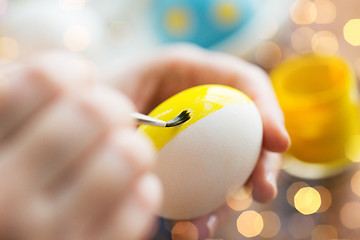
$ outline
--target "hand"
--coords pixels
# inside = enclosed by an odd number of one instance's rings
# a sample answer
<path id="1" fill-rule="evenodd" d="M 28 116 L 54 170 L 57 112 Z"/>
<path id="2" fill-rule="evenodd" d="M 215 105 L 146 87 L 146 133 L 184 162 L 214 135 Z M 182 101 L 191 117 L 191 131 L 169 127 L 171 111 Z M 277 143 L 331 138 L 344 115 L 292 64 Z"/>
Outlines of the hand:
<path id="1" fill-rule="evenodd" d="M 113 78 L 112 83 L 130 97 L 141 112 L 147 113 L 160 103 L 176 93 L 196 85 L 205 84 L 223 84 L 239 89 L 250 97 L 256 104 L 262 116 L 264 130 L 262 151 L 256 167 L 248 181 L 253 187 L 253 196 L 255 200 L 265 203 L 275 198 L 277 192 L 276 181 L 279 169 L 280 161 L 279 153 L 284 151 L 290 146 L 290 140 L 284 125 L 284 118 L 267 75 L 259 68 L 230 55 L 207 51 L 191 46 L 177 46 L 166 50 L 153 58 L 135 66 L 127 67 L 117 78 Z M 193 221 L 199 228 L 200 239 L 206 238 L 209 234 L 213 233 L 225 215 L 226 205 L 216 212 Z"/>
<path id="2" fill-rule="evenodd" d="M 0 239 L 25 239 L 29 240 L 48 239 L 99 239 L 104 240 L 127 239 L 131 240 L 142 239 L 148 232 L 153 220 L 153 213 L 159 204 L 161 193 L 160 183 L 156 177 L 148 173 L 152 163 L 154 154 L 153 148 L 146 138 L 138 135 L 129 114 L 134 111 L 134 106 L 127 98 L 116 91 L 96 84 L 93 80 L 95 73 L 87 62 L 74 56 L 60 53 L 52 53 L 32 59 L 24 64 L 3 68 L 0 79 Z"/>

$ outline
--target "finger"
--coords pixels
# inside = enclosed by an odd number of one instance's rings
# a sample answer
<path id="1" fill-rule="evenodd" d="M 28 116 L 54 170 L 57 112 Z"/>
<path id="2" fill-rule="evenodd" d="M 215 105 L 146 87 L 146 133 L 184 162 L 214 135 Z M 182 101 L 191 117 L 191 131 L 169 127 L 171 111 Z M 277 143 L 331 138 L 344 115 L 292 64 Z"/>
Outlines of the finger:
<path id="1" fill-rule="evenodd" d="M 119 178 L 116 182 L 117 193 L 120 189 L 123 192 L 132 187 L 132 183 L 137 177 L 150 169 L 154 162 L 155 151 L 149 139 L 141 135 L 132 128 L 120 128 L 115 130 L 98 146 L 96 150 L 91 149 L 78 160 L 74 161 L 71 165 L 61 171 L 50 186 L 50 191 L 60 195 L 69 191 L 68 195 L 74 194 L 73 199 L 81 199 L 87 201 L 86 197 L 81 196 L 93 193 L 98 181 L 107 180 L 102 178 L 101 167 L 106 167 L 106 162 L 108 162 L 110 168 L 112 162 L 118 165 L 117 169 L 112 169 Z M 88 181 L 93 181 L 94 184 L 88 183 Z M 123 184 L 119 188 L 118 184 Z"/>
<path id="2" fill-rule="evenodd" d="M 168 223 L 171 227 L 171 234 L 173 239 L 197 239 L 201 240 L 208 239 L 212 238 L 218 229 L 221 225 L 228 217 L 232 212 L 231 208 L 227 205 L 223 205 L 223 206 L 219 208 L 211 213 L 204 216 L 198 217 L 198 218 L 186 221 L 173 221 Z"/>
<path id="3" fill-rule="evenodd" d="M 31 62 L 21 64 L 15 68 L 4 72 L 1 80 L 0 89 L 0 141 L 11 134 L 14 130 L 19 130 L 20 126 L 29 118 L 51 101 L 65 91 L 76 91 L 80 88 L 91 84 L 93 77 L 94 70 L 87 62 L 74 55 L 66 54 L 58 52 L 53 52 L 32 59 Z"/>
<path id="4" fill-rule="evenodd" d="M 277 183 L 276 185 L 277 177 L 279 172 L 281 159 L 280 154 L 267 151 L 263 150 L 261 153 L 259 160 L 249 180 L 253 187 L 253 198 L 257 201 L 263 203 L 269 202 L 275 198 L 277 194 Z"/>
<path id="5" fill-rule="evenodd" d="M 110 222 L 106 227 L 101 230 L 101 236 L 97 239 L 128 239 L 130 240 L 147 239 L 151 233 L 155 228 L 155 219 L 154 213 L 160 207 L 162 187 L 159 180 L 154 174 L 148 174 L 142 177 L 136 184 L 133 192 L 128 195 L 123 201 L 119 203 L 118 208 Z"/>
<path id="6" fill-rule="evenodd" d="M 158 52 L 148 58 L 131 65 L 109 80 L 110 83 L 125 93 L 133 101 L 140 112 L 148 113 L 150 111 L 160 103 L 171 96 L 182 90 L 196 85 L 197 78 L 193 76 L 198 74 L 198 69 L 200 66 L 200 62 L 206 58 L 203 51 L 196 47 L 186 45 L 185 47 L 181 46 L 172 47 L 163 51 L 159 54 Z M 131 81 L 125 81 L 122 79 L 131 79 Z M 146 88 L 146 92 L 142 90 Z"/>
<path id="7" fill-rule="evenodd" d="M 95 86 L 87 91 L 82 92 L 79 96 L 65 96 L 50 106 L 30 122 L 27 124 L 25 129 L 10 142 L 4 154 L 5 159 L 11 159 L 11 164 L 15 164 L 20 169 L 24 169 L 21 173 L 44 184 L 52 180 L 52 178 L 65 168 L 73 161 L 78 158 L 90 147 L 96 147 L 97 141 L 102 136 L 111 128 L 117 125 L 132 126 L 132 120 L 129 114 L 134 111 L 131 103 L 124 97 L 109 88 L 99 86 Z"/>
<path id="8" fill-rule="evenodd" d="M 109 215 L 133 186 L 136 179 L 145 172 L 148 171 L 154 159 L 154 151 L 152 147 L 143 137 L 136 134 L 135 130 L 123 130 L 115 133 L 90 157 L 84 161 L 80 162 L 82 166 L 77 166 L 73 169 L 68 170 L 60 179 L 62 190 L 59 195 L 60 213 L 67 213 L 62 216 L 63 219 L 74 219 L 74 224 L 78 223 L 82 223 L 84 228 L 94 225 L 94 220 L 98 226 L 99 222 L 96 219 Z M 54 186 L 55 190 L 59 188 Z"/>
<path id="9" fill-rule="evenodd" d="M 227 206 L 229 205 L 224 205 L 212 213 L 202 217 L 200 217 L 191 221 L 191 222 L 197 227 L 199 235 L 199 240 L 202 240 L 210 238 L 214 235 L 223 222 L 224 222 L 231 212 L 231 209 Z"/>
<path id="10" fill-rule="evenodd" d="M 198 48 L 180 47 L 181 51 L 174 49 L 165 59 L 164 67 L 169 69 L 172 74 L 182 74 L 187 76 L 190 85 L 209 84 L 224 84 L 238 89 L 246 94 L 252 99 L 259 109 L 262 116 L 264 128 L 264 133 L 263 140 L 264 146 L 267 150 L 277 152 L 283 152 L 290 146 L 290 140 L 284 125 L 284 118 L 267 74 L 262 70 L 255 66 L 230 55 L 205 51 Z M 167 86 L 177 90 L 181 90 L 180 86 L 174 87 L 175 83 L 166 83 L 167 79 L 165 78 L 160 85 L 163 89 Z"/>
<path id="11" fill-rule="evenodd" d="M 248 69 L 244 75 L 239 78 L 235 87 L 241 90 L 253 100 L 260 112 L 262 117 L 264 130 L 263 137 L 263 145 L 265 149 L 275 152 L 282 152 L 288 149 L 290 145 L 290 139 L 284 124 L 284 119 L 282 111 L 277 100 L 269 79 L 265 72 L 258 68 L 250 65 L 248 65 Z M 241 72 L 244 73 L 245 69 Z"/>
<path id="12" fill-rule="evenodd" d="M 199 218 L 191 221 L 196 226 L 198 233 L 198 239 L 201 240 L 207 239 L 212 237 L 216 231 L 216 230 L 219 226 L 220 223 L 218 214 L 214 214 L 216 213 Z"/>
<path id="13" fill-rule="evenodd" d="M 132 99 L 140 111 L 147 113 L 163 101 L 178 92 L 187 88 L 202 84 L 221 84 L 230 86 L 238 89 L 248 95 L 255 103 L 259 109 L 262 116 L 264 128 L 264 135 L 263 139 L 264 147 L 268 150 L 278 152 L 284 151 L 289 147 L 290 143 L 289 137 L 285 129 L 283 115 L 276 98 L 268 77 L 261 69 L 232 56 L 226 54 L 210 52 L 193 46 L 181 45 L 166 50 L 161 55 L 157 54 L 156 58 L 149 60 L 141 65 L 133 67 L 125 78 L 132 80 L 131 83 L 122 81 L 118 79 L 113 81 L 115 85 L 124 90 L 127 95 Z M 147 92 L 143 91 L 145 85 Z"/>

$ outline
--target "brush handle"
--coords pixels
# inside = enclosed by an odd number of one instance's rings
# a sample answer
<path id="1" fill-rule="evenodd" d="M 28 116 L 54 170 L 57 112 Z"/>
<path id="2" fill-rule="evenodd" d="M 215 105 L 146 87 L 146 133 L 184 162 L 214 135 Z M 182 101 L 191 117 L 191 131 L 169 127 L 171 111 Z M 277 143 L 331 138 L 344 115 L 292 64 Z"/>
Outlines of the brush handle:
<path id="1" fill-rule="evenodd" d="M 144 124 L 153 126 L 166 127 L 167 122 L 154 118 L 151 117 L 140 113 L 133 113 L 132 116 L 137 122 L 139 124 Z"/>

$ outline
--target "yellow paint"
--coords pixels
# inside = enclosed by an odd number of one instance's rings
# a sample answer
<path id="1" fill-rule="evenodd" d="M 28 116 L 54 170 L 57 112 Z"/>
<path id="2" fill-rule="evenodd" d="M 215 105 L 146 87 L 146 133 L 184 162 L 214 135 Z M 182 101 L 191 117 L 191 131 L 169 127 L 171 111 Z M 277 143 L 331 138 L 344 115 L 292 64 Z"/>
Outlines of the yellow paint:
<path id="1" fill-rule="evenodd" d="M 359 133 L 358 94 L 355 79 L 351 70 L 346 62 L 339 58 L 332 56 L 309 55 L 293 59 L 283 63 L 274 70 L 271 75 L 273 85 L 280 104 L 284 112 L 285 118 L 285 124 L 289 133 L 292 143 L 289 153 L 304 162 L 311 163 L 321 163 L 329 165 L 349 162 L 345 152 L 346 145 L 351 138 Z M 352 148 L 352 155 L 356 154 Z"/>
<path id="2" fill-rule="evenodd" d="M 226 25 L 231 25 L 235 24 L 238 20 L 240 16 L 240 14 L 237 9 L 237 8 L 233 3 L 229 2 L 223 1 L 216 6 L 215 11 L 216 20 L 220 23 Z"/>
<path id="3" fill-rule="evenodd" d="M 145 125 L 140 126 L 138 130 L 145 132 L 152 140 L 155 146 L 159 150 L 162 148 L 176 136 L 187 128 L 192 124 L 227 105 L 234 104 L 250 104 L 251 100 L 243 93 L 235 89 L 226 86 L 218 85 L 201 85 L 188 89 L 177 94 L 163 102 L 148 115 L 165 121 L 168 121 L 174 118 L 181 112 L 184 110 L 188 110 L 191 114 L 191 118 L 183 124 L 176 127 L 171 127 L 167 128 L 161 127 L 156 127 Z"/>

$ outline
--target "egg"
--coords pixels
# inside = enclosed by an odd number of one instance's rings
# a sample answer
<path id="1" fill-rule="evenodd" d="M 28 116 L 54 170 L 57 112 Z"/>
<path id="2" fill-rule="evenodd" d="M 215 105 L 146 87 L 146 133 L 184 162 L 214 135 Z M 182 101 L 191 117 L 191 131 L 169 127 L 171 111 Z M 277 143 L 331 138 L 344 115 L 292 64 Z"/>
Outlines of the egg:
<path id="1" fill-rule="evenodd" d="M 226 203 L 226 196 L 229 190 L 242 187 L 250 176 L 257 162 L 261 150 L 263 130 L 261 116 L 255 104 L 243 93 L 230 87 L 219 85 L 201 85 L 183 91 L 169 98 L 154 109 L 149 115 L 165 121 L 171 120 L 184 110 L 190 112 L 191 118 L 181 125 L 174 127 L 158 127 L 142 125 L 138 129 L 149 136 L 158 152 L 156 162 L 153 171 L 160 179 L 163 185 L 164 191 L 163 203 L 158 215 L 165 218 L 177 220 L 192 219 L 210 213 Z"/>

